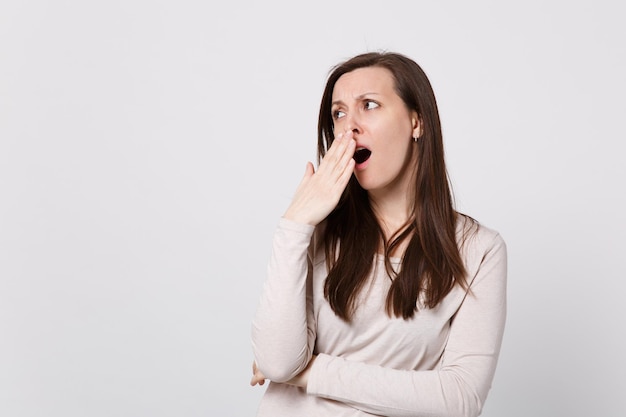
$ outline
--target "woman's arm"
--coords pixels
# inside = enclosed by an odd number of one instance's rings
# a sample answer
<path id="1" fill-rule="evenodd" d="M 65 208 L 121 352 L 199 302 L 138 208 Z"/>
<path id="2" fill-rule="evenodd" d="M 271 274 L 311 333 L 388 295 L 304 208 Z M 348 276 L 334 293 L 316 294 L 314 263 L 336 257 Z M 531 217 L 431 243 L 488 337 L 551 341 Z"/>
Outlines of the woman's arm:
<path id="1" fill-rule="evenodd" d="M 258 370 L 267 378 L 276 382 L 285 382 L 293 378 L 305 369 L 311 357 L 315 338 L 315 324 L 311 310 L 312 298 L 309 275 L 311 270 L 308 251 L 315 226 L 297 223 L 282 218 L 274 236 L 272 251 L 268 267 L 267 278 L 264 284 L 257 311 L 252 324 L 252 346 Z"/>
<path id="2" fill-rule="evenodd" d="M 277 382 L 285 382 L 295 377 L 305 369 L 311 357 L 315 336 L 315 326 L 312 312 L 311 269 L 311 259 L 307 259 L 307 253 L 315 227 L 324 220 L 337 204 L 353 172 L 355 163 L 352 158 L 356 145 L 352 131 L 337 136 L 315 173 L 312 164 L 308 163 L 305 173 L 285 214 L 281 220 L 274 237 L 268 272 L 252 328 L 252 344 L 257 366 L 263 376 Z"/>
<path id="3" fill-rule="evenodd" d="M 499 235 L 494 234 L 484 247 L 482 259 L 470 287 L 471 291 L 466 297 L 453 319 L 447 344 L 439 367 L 431 371 L 413 371 L 399 370 L 364 364 L 322 354 L 317 357 L 309 372 L 306 386 L 309 394 L 340 401 L 370 413 L 388 416 L 476 416 L 480 414 L 494 375 L 504 329 L 506 310 L 506 245 Z"/>

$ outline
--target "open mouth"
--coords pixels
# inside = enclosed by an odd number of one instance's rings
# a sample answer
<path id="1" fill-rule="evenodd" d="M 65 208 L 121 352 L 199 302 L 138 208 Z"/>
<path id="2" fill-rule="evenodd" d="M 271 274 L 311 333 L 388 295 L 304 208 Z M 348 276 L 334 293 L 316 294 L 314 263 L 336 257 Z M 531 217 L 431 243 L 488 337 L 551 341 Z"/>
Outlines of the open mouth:
<path id="1" fill-rule="evenodd" d="M 367 149 L 363 148 L 360 148 L 355 151 L 353 158 L 357 164 L 360 164 L 368 160 L 371 155 L 371 151 Z"/>

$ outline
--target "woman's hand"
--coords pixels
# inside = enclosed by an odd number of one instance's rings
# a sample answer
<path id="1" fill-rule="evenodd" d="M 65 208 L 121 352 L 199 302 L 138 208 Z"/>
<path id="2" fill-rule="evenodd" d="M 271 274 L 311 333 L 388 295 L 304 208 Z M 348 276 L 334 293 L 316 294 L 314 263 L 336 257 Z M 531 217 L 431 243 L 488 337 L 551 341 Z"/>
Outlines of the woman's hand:
<path id="1" fill-rule="evenodd" d="M 264 385 L 266 377 L 258 370 L 255 360 L 252 366 L 253 375 L 251 380 L 250 383 L 251 386 L 260 385 L 260 386 Z"/>
<path id="2" fill-rule="evenodd" d="M 334 141 L 321 162 L 316 173 L 311 162 L 307 163 L 305 174 L 296 191 L 291 203 L 283 217 L 298 222 L 316 225 L 326 218 L 331 211 L 335 208 L 354 170 L 355 162 L 353 158 L 356 144 L 351 130 L 344 134 L 340 134 Z"/>
<path id="3" fill-rule="evenodd" d="M 306 368 L 300 374 L 285 383 L 303 388 L 306 388 L 308 381 L 309 372 L 312 365 L 316 358 L 316 355 L 313 355 Z M 252 368 L 253 374 L 250 384 L 251 386 L 260 385 L 264 385 L 266 378 L 258 368 L 255 361 L 253 364 Z"/>

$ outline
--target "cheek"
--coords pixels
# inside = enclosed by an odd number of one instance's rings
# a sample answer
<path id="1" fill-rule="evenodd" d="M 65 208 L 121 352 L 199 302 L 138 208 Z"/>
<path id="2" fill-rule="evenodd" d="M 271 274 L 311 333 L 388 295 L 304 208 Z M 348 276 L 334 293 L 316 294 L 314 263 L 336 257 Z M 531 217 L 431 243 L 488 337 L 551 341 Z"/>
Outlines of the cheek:
<path id="1" fill-rule="evenodd" d="M 335 138 L 337 136 L 337 132 L 341 132 L 341 127 L 339 122 L 337 121 L 335 122 L 334 122 L 332 126 L 332 131 Z"/>
<path id="2" fill-rule="evenodd" d="M 403 169 L 416 157 L 415 146 L 413 146 L 413 142 L 411 137 L 407 137 L 405 131 L 398 134 L 395 138 L 395 143 L 391 146 L 388 147 L 388 157 L 394 160 L 398 169 Z"/>

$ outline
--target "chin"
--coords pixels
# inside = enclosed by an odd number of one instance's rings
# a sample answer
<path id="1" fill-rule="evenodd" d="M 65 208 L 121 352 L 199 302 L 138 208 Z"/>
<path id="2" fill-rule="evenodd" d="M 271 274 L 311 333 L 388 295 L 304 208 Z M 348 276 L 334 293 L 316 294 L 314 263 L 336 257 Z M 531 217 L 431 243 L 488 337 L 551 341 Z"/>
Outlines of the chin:
<path id="1" fill-rule="evenodd" d="M 376 189 L 376 188 L 379 184 L 373 182 L 373 181 L 369 180 L 366 178 L 359 178 L 359 176 L 355 175 L 355 176 L 360 187 L 366 191 L 370 191 Z"/>

